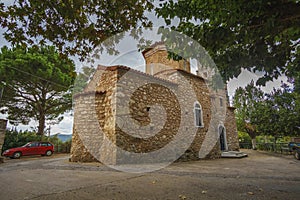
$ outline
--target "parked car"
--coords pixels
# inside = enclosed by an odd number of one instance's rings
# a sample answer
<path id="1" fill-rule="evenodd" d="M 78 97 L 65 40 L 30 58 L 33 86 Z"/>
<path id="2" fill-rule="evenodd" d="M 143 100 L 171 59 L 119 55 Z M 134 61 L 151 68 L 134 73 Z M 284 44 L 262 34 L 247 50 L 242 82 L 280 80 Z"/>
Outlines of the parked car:
<path id="1" fill-rule="evenodd" d="M 300 147 L 300 143 L 298 142 L 289 142 L 288 145 L 289 151 L 292 152 L 298 147 Z"/>
<path id="2" fill-rule="evenodd" d="M 29 142 L 21 147 L 13 148 L 6 150 L 3 152 L 3 156 L 13 158 L 20 158 L 21 156 L 34 155 L 43 155 L 50 156 L 53 154 L 54 150 L 54 145 L 49 142 Z"/>
<path id="3" fill-rule="evenodd" d="M 294 155 L 297 160 L 300 160 L 300 146 L 296 146 L 294 149 Z"/>

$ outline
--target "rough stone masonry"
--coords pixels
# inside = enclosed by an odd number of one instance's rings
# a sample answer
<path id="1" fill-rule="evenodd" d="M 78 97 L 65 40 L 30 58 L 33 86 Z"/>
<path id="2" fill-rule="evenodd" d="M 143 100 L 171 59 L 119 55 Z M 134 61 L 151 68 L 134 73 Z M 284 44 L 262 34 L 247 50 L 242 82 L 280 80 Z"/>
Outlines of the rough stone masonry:
<path id="1" fill-rule="evenodd" d="M 2 152 L 2 148 L 4 143 L 5 135 L 6 128 L 7 124 L 7 120 L 1 119 L 0 120 L 0 163 L 3 162 L 3 158 L 1 158 Z"/>
<path id="2" fill-rule="evenodd" d="M 72 145 L 70 160 L 76 162 L 100 161 L 111 164 L 125 164 L 138 162 L 147 163 L 155 159 L 158 162 L 167 162 L 175 158 L 179 160 L 196 160 L 202 158 L 198 152 L 202 152 L 205 158 L 219 158 L 222 151 L 239 149 L 236 125 L 234 113 L 234 108 L 229 107 L 225 93 L 213 91 L 209 88 L 205 79 L 197 75 L 190 73 L 190 63 L 184 60 L 179 62 L 167 59 L 167 52 L 165 47 L 160 43 L 143 52 L 146 62 L 146 73 L 131 69 L 124 66 L 113 66 L 107 67 L 99 66 L 90 83 L 85 87 L 83 91 L 74 97 L 75 103 Z M 196 115 L 199 110 L 200 116 Z M 141 155 L 140 159 L 137 155 Z"/>

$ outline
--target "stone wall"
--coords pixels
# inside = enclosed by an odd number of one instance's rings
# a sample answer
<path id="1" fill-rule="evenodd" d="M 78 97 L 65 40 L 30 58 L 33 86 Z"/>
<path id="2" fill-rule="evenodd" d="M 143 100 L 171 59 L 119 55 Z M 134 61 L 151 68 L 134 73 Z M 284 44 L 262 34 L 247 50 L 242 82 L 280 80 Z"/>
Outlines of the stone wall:
<path id="1" fill-rule="evenodd" d="M 206 81 L 202 78 L 198 76 L 189 73 L 184 70 L 166 70 L 160 72 L 155 75 L 160 78 L 165 79 L 178 85 L 178 93 L 180 97 L 179 101 L 183 102 L 184 108 L 182 109 L 184 118 L 181 118 L 181 123 L 183 124 L 185 131 L 190 132 L 192 137 L 194 137 L 194 139 L 190 146 L 186 151 L 180 158 L 179 160 L 195 160 L 199 159 L 199 154 L 200 150 L 204 153 L 204 157 L 211 158 L 215 158 L 220 157 L 221 153 L 218 141 L 217 131 L 209 129 L 211 122 L 212 111 L 213 113 L 210 95 L 211 93 L 207 85 Z M 194 105 L 196 101 L 201 104 L 203 115 L 203 119 L 204 127 L 195 127 Z M 205 141 L 206 145 L 202 145 Z"/>
<path id="2" fill-rule="evenodd" d="M 166 70 L 157 74 L 157 78 L 135 73 L 125 74 L 125 78 L 121 76 L 118 80 L 117 89 L 117 102 L 121 102 L 117 107 L 117 118 L 129 119 L 131 117 L 137 122 L 136 126 L 132 125 L 125 131 L 118 124 L 116 128 L 117 140 L 117 146 L 129 152 L 142 153 L 146 153 L 163 148 L 169 143 L 174 140 L 173 136 L 181 134 L 185 136 L 178 142 L 177 147 L 171 154 L 182 149 L 187 149 L 178 160 L 195 160 L 199 159 L 199 153 L 201 148 L 208 148 L 201 151 L 208 153 L 204 157 L 211 158 L 216 158 L 221 156 L 220 147 L 216 131 L 212 137 L 208 131 L 211 119 L 211 102 L 209 90 L 204 79 L 181 70 Z M 165 108 L 168 117 L 165 119 L 155 113 L 152 113 L 152 119 L 158 119 L 158 121 L 165 121 L 165 125 L 157 125 L 149 120 L 149 109 L 147 112 L 147 106 L 151 110 L 151 105 L 160 104 Z M 194 106 L 195 102 L 200 102 L 202 109 L 204 127 L 195 127 Z M 117 151 L 117 163 L 126 163 L 130 162 L 130 155 Z M 154 135 L 146 139 L 142 139 L 136 134 L 142 130 L 144 134 L 145 132 L 149 131 L 149 135 Z M 208 146 L 202 145 L 205 139 L 210 142 Z M 191 143 L 187 148 L 185 141 L 189 141 L 192 137 Z M 130 109 L 121 110 L 129 104 Z M 161 158 L 161 161 L 167 161 L 169 158 Z M 131 131 L 135 138 L 127 134 Z M 146 129 L 141 130 L 140 124 L 144 128 L 149 125 Z M 130 99 L 128 104 L 127 101 L 122 99 Z M 167 80 L 168 82 L 163 81 L 159 79 Z M 147 158 L 151 161 L 151 157 Z M 144 163 L 148 160 L 143 160 Z M 139 161 L 141 162 L 142 158 Z"/>
<path id="3" fill-rule="evenodd" d="M 237 128 L 235 115 L 234 110 L 236 108 L 231 107 L 227 107 L 226 119 L 225 123 L 226 133 L 227 140 L 228 150 L 237 151 L 239 150 L 239 145 Z"/>
<path id="4" fill-rule="evenodd" d="M 188 72 L 190 72 L 190 62 L 186 60 L 174 61 L 176 60 L 170 59 L 168 57 L 168 53 L 166 48 L 164 44 L 160 44 L 156 46 L 147 50 L 143 51 L 143 55 L 147 64 L 146 67 L 146 73 L 152 75 L 154 75 L 159 72 L 164 70 L 173 69 L 179 69 L 184 70 Z"/>
<path id="5" fill-rule="evenodd" d="M 210 92 L 208 87 L 204 79 L 202 78 L 186 72 L 182 70 L 177 70 L 177 82 L 179 86 L 179 90 L 182 94 L 181 96 L 183 97 L 182 101 L 184 101 L 186 106 L 185 109 L 185 113 L 190 113 L 185 120 L 184 123 L 187 127 L 186 128 L 191 132 L 197 132 L 191 145 L 184 155 L 179 160 L 195 160 L 199 159 L 199 155 L 200 151 L 206 152 L 204 156 L 207 158 L 216 158 L 220 156 L 220 149 L 216 139 L 209 131 L 209 127 L 212 119 L 211 110 L 212 105 L 210 99 Z M 202 127 L 195 127 L 195 123 L 194 108 L 195 101 L 199 102 L 201 106 L 204 126 Z M 203 145 L 203 143 L 206 143 L 209 142 L 209 145 Z M 195 93 L 196 99 L 192 98 Z M 172 76 L 168 76 L 172 79 L 175 78 Z"/>
<path id="6" fill-rule="evenodd" d="M 113 70 L 104 70 L 107 68 L 99 67 L 90 83 L 88 85 L 83 91 L 83 92 L 74 96 L 75 107 L 74 110 L 74 120 L 72 142 L 70 161 L 77 162 L 77 161 L 86 162 L 103 159 L 107 159 L 106 162 L 114 164 L 115 160 L 115 153 L 113 149 L 106 148 L 107 152 L 100 148 L 103 140 L 106 138 L 115 143 L 115 102 L 115 98 L 114 98 L 116 86 L 117 72 Z"/>
<path id="7" fill-rule="evenodd" d="M 219 134 L 218 131 L 220 126 L 224 126 L 226 131 L 226 138 L 227 146 L 228 150 L 239 150 L 239 145 L 238 138 L 234 108 L 229 107 L 229 102 L 226 101 L 226 94 L 227 90 L 216 90 L 208 88 L 206 80 L 200 77 L 186 72 L 182 70 L 166 70 L 156 74 L 156 76 L 184 86 L 183 91 L 186 92 L 191 85 L 185 84 L 179 84 L 178 80 L 179 78 L 178 73 L 184 75 L 184 78 L 190 80 L 187 82 L 192 83 L 194 92 L 196 92 L 198 101 L 200 102 L 202 107 L 204 111 L 204 120 L 205 127 L 201 130 L 203 131 L 198 133 L 194 143 L 193 143 L 188 151 L 189 152 L 182 157 L 188 157 L 187 159 L 196 155 L 195 152 L 199 152 L 200 147 L 206 152 L 211 151 L 205 156 L 208 158 L 213 158 L 220 157 L 221 153 L 220 148 Z M 209 139 L 205 142 L 209 145 L 202 145 L 205 137 Z M 211 129 L 212 131 L 208 132 L 208 124 L 212 125 Z M 213 119 L 210 118 L 211 115 L 215 115 Z M 190 100 L 186 99 L 184 100 L 187 102 Z M 190 102 L 191 105 L 194 102 Z M 214 147 L 211 149 L 212 145 Z"/>
<path id="8" fill-rule="evenodd" d="M 174 137 L 179 137 L 184 135 L 174 149 L 168 149 L 170 155 L 182 149 L 188 149 L 179 160 L 190 160 L 199 158 L 199 152 L 205 137 L 207 137 L 208 126 L 210 122 L 211 108 L 209 92 L 204 80 L 200 78 L 183 71 L 179 71 L 175 70 L 173 75 L 166 71 L 167 76 L 155 77 L 122 67 L 110 67 L 108 68 L 99 68 L 90 84 L 86 87 L 82 93 L 75 96 L 74 122 L 71 155 L 70 161 L 88 161 L 101 160 L 111 164 L 130 163 L 131 161 L 130 154 L 124 152 L 138 153 L 142 154 L 157 151 L 173 141 Z M 195 127 L 194 116 L 194 104 L 197 100 L 202 106 L 204 127 Z M 219 157 L 219 149 L 217 145 L 207 157 Z M 98 143 L 104 139 L 103 135 L 113 147 L 98 147 L 106 143 Z M 190 138 L 191 142 L 188 147 L 184 146 Z M 145 162 L 152 161 L 150 157 L 140 162 Z M 162 161 L 166 161 L 170 158 L 162 156 Z M 171 80 L 165 80 L 168 76 Z"/>
<path id="9" fill-rule="evenodd" d="M 211 91 L 208 87 L 205 79 L 182 70 L 166 70 L 158 72 L 155 77 L 123 66 L 114 66 L 112 67 L 99 67 L 92 80 L 82 92 L 74 97 L 75 103 L 73 134 L 70 161 L 76 161 L 85 162 L 98 160 L 107 164 L 119 164 L 152 162 L 154 160 L 161 162 L 173 160 L 174 156 L 180 160 L 196 160 L 200 158 L 218 158 L 221 154 L 218 128 L 221 125 L 226 127 L 227 145 L 229 150 L 238 150 L 238 142 L 235 119 L 233 109 L 226 106 L 226 96 L 225 92 Z M 195 126 L 194 106 L 196 101 L 201 105 L 204 125 L 200 127 Z"/>
<path id="10" fill-rule="evenodd" d="M 4 161 L 3 160 L 1 157 L 3 144 L 4 144 L 5 134 L 7 124 L 7 120 L 1 119 L 0 120 L 0 163 Z"/>
<path id="11" fill-rule="evenodd" d="M 150 162 L 154 160 L 149 153 L 149 158 L 144 154 L 156 151 L 162 148 L 171 141 L 176 134 L 180 123 L 180 108 L 178 104 L 176 96 L 177 88 L 176 84 L 141 73 L 134 71 L 123 69 L 119 69 L 118 72 L 117 95 L 116 120 L 116 139 L 119 149 L 117 152 L 117 163 L 132 163 L 137 161 L 142 162 Z M 162 157 L 162 161 L 169 159 Z M 155 155 L 157 160 L 160 155 Z M 141 155 L 141 157 L 137 157 L 137 153 Z"/>

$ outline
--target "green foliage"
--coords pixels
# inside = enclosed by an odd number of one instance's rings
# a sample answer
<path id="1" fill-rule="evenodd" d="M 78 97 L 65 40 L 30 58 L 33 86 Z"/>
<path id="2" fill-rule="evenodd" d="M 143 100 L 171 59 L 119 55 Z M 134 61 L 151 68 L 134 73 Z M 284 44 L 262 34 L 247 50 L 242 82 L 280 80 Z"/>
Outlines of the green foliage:
<path id="1" fill-rule="evenodd" d="M 55 145 L 58 145 L 64 143 L 56 136 L 58 135 L 55 135 L 51 137 L 48 137 L 48 141 Z"/>
<path id="2" fill-rule="evenodd" d="M 274 143 L 275 141 L 276 138 L 276 143 L 287 143 L 291 141 L 291 137 L 290 136 L 286 136 L 278 138 L 271 135 L 263 135 L 259 136 L 256 138 L 258 143 Z"/>
<path id="3" fill-rule="evenodd" d="M 259 134 L 256 125 L 258 124 L 253 123 L 254 120 L 260 117 L 260 113 L 258 112 L 262 102 L 264 102 L 264 93 L 254 85 L 254 84 L 253 80 L 251 83 L 244 88 L 240 87 L 235 91 L 234 102 L 234 107 L 236 107 L 236 109 L 237 127 L 239 131 L 247 132 L 251 138 L 254 138 Z"/>
<path id="4" fill-rule="evenodd" d="M 82 91 L 84 88 L 92 78 L 96 70 L 97 69 L 90 67 L 85 67 L 87 66 L 83 67 L 81 72 L 78 73 L 74 84 L 73 93 L 75 94 Z"/>
<path id="5" fill-rule="evenodd" d="M 5 39 L 13 44 L 26 45 L 35 45 L 39 46 L 50 42 L 58 48 L 60 52 L 68 53 L 72 55 L 76 54 L 84 57 L 103 41 L 109 37 L 118 33 L 129 30 L 140 24 L 148 27 L 150 24 L 144 14 L 145 11 L 153 9 L 152 0 L 129 0 L 125 1 L 111 0 L 93 0 L 95 1 L 85 0 L 78 1 L 72 0 L 58 0 L 60 1 L 46 0 L 41 1 L 33 0 L 16 0 L 13 5 L 5 6 L 0 2 L 0 26 L 8 31 L 4 32 Z"/>
<path id="6" fill-rule="evenodd" d="M 28 124 L 30 120 L 36 120 L 39 122 L 38 133 L 41 136 L 44 132 L 46 121 L 53 123 L 57 123 L 62 119 L 61 115 L 72 107 L 71 94 L 70 90 L 76 76 L 74 64 L 70 59 L 61 56 L 56 51 L 54 47 L 45 46 L 38 48 L 25 48 L 19 47 L 10 49 L 6 47 L 2 47 L 0 55 L 0 85 L 4 90 L 0 106 L 1 113 L 7 113 L 11 124 L 17 125 L 19 123 Z"/>
<path id="7" fill-rule="evenodd" d="M 291 88 L 287 85 L 283 84 L 281 88 L 274 90 L 269 94 L 267 94 L 265 98 L 265 102 L 261 105 L 260 110 L 256 110 L 258 117 L 252 122 L 258 124 L 258 128 L 260 132 L 262 132 L 267 135 L 272 135 L 277 137 L 290 136 L 295 136 L 300 135 L 300 102 L 299 95 L 295 92 L 293 92 Z"/>
<path id="8" fill-rule="evenodd" d="M 34 132 L 27 131 L 21 132 L 19 132 L 15 130 L 7 130 L 5 134 L 5 138 L 2 150 L 2 152 L 10 148 L 13 148 L 22 146 L 27 143 L 33 141 L 39 141 L 41 140 L 41 136 L 38 135 Z"/>
<path id="9" fill-rule="evenodd" d="M 188 35 L 205 47 L 216 63 L 224 79 L 228 80 L 239 75 L 242 68 L 248 69 L 250 71 L 261 71 L 265 72 L 264 76 L 257 81 L 258 84 L 263 85 L 268 81 L 273 79 L 285 73 L 290 77 L 299 76 L 299 71 L 300 19 L 300 1 L 291 0 L 283 1 L 266 0 L 252 1 L 245 0 L 235 1 L 180 0 L 169 0 L 162 3 L 156 10 L 158 16 L 164 18 L 166 23 L 170 24 L 172 19 L 179 18 L 179 24 L 170 28 Z"/>
<path id="10" fill-rule="evenodd" d="M 37 135 L 36 132 L 28 131 L 19 131 L 19 132 L 15 130 L 6 130 L 4 143 L 2 148 L 2 152 L 8 149 L 22 146 L 27 143 L 29 142 L 36 141 L 47 141 L 51 142 L 54 146 L 55 153 L 56 152 L 69 153 L 71 146 L 71 139 L 65 142 L 63 142 L 56 136 L 52 136 L 50 137 Z"/>
<path id="11" fill-rule="evenodd" d="M 251 138 L 250 137 L 246 132 L 238 131 L 238 134 L 239 142 L 246 143 L 251 143 Z"/>
<path id="12" fill-rule="evenodd" d="M 270 135 L 274 137 L 295 136 L 300 135 L 300 101 L 299 94 L 294 91 L 290 86 L 283 84 L 281 88 L 275 89 L 270 94 L 263 93 L 260 89 L 256 88 L 252 82 L 245 88 L 237 88 L 234 98 L 234 105 L 236 108 L 237 126 L 239 131 L 246 131 L 250 135 L 251 139 L 260 134 L 265 135 Z"/>
<path id="13" fill-rule="evenodd" d="M 54 145 L 54 150 L 55 152 L 64 153 L 69 153 L 71 149 L 71 145 L 72 139 L 70 139 L 64 142 L 57 137 L 57 135 L 53 135 L 55 136 L 47 137 L 47 140 L 50 142 Z"/>

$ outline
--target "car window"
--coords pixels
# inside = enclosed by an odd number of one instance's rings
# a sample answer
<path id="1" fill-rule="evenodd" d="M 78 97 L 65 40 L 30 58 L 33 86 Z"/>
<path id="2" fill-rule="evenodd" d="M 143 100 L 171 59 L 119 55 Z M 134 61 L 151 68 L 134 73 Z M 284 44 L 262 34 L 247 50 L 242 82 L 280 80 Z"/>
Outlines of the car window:
<path id="1" fill-rule="evenodd" d="M 39 145 L 39 143 L 38 142 L 34 142 L 28 145 L 30 147 L 38 147 Z"/>
<path id="2" fill-rule="evenodd" d="M 29 146 L 30 143 L 26 143 L 26 144 L 21 147 L 24 147 Z"/>
<path id="3" fill-rule="evenodd" d="M 41 146 L 52 146 L 52 144 L 48 142 L 43 142 L 42 141 Z"/>

